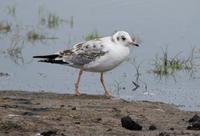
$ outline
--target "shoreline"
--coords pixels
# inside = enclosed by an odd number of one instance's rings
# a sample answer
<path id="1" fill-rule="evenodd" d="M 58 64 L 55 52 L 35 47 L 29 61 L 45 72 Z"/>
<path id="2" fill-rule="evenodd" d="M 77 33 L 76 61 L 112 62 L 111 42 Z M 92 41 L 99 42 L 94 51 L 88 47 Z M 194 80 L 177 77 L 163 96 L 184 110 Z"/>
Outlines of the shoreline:
<path id="1" fill-rule="evenodd" d="M 186 130 L 189 125 L 188 120 L 196 114 L 200 116 L 200 112 L 186 111 L 181 110 L 172 105 L 161 102 L 139 101 L 133 101 L 129 102 L 121 99 L 109 98 L 99 95 L 88 95 L 84 94 L 80 96 L 75 96 L 71 94 L 62 94 L 43 92 L 35 92 L 0 90 L 0 115 L 1 119 L 0 126 L 0 135 L 7 135 L 11 136 L 22 135 L 26 136 L 28 135 L 35 136 L 44 133 L 52 134 L 52 136 L 72 136 L 79 135 L 83 136 L 94 135 L 106 135 L 110 136 L 131 135 L 143 135 L 154 136 L 163 134 L 176 135 L 196 135 L 200 134 L 200 131 Z M 137 122 L 143 127 L 141 131 L 133 131 L 123 128 L 120 119 L 126 116 L 129 116 Z M 154 131 L 150 131 L 149 127 L 153 125 L 157 127 Z"/>

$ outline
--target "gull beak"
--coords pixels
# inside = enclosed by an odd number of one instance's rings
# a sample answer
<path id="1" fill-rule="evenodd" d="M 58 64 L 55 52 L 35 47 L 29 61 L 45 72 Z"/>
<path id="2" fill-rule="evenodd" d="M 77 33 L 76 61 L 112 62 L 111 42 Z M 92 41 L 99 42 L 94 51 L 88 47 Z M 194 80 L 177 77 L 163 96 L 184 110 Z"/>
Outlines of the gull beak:
<path id="1" fill-rule="evenodd" d="M 129 42 L 130 45 L 139 47 L 139 44 L 136 43 L 132 41 L 133 42 Z"/>

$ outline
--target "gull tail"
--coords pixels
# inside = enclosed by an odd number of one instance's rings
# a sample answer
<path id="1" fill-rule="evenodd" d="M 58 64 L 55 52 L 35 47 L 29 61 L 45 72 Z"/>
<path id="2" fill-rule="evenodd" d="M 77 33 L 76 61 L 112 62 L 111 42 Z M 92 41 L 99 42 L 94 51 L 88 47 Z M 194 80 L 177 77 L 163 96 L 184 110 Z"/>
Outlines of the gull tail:
<path id="1" fill-rule="evenodd" d="M 40 60 L 38 62 L 52 63 L 57 64 L 70 64 L 67 62 L 63 61 L 62 56 L 61 56 L 58 54 L 53 54 L 49 55 L 45 55 L 37 56 L 33 56 L 33 58 L 39 58 Z"/>

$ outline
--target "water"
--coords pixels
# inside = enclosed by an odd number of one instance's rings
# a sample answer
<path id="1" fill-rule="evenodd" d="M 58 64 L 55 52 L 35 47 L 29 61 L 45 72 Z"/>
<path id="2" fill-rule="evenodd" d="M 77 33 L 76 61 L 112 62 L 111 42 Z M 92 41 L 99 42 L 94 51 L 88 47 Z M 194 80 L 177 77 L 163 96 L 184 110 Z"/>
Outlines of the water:
<path id="1" fill-rule="evenodd" d="M 182 109 L 200 111 L 200 76 L 199 67 L 196 67 L 194 73 L 192 74 L 183 70 L 176 73 L 172 76 L 162 77 L 157 76 L 151 72 L 156 54 L 162 56 L 162 49 L 167 47 L 170 57 L 180 53 L 179 57 L 185 59 L 188 57 L 194 47 L 195 49 L 195 65 L 199 65 L 200 47 L 199 27 L 200 21 L 199 15 L 200 11 L 199 7 L 200 1 L 196 0 L 189 1 L 185 0 L 162 1 L 158 0 L 151 1 L 145 0 L 136 1 L 129 0 L 125 1 L 121 0 L 105 0 L 97 1 L 87 0 L 83 2 L 76 0 L 72 1 L 62 0 L 58 1 L 40 0 L 0 0 L 0 22 L 5 22 L 11 25 L 11 31 L 6 33 L 0 33 L 0 72 L 9 74 L 9 76 L 0 76 L 0 90 L 8 89 L 15 90 L 40 91 L 45 91 L 61 93 L 73 93 L 74 87 L 74 81 L 77 74 L 78 70 L 66 66 L 46 64 L 39 63 L 31 57 L 35 55 L 53 53 L 62 49 L 70 48 L 75 43 L 84 40 L 84 36 L 89 33 L 96 31 L 102 36 L 110 35 L 117 30 L 124 30 L 137 37 L 141 40 L 141 47 L 133 49 L 130 56 L 130 60 L 112 71 L 106 73 L 105 78 L 107 86 L 114 96 L 120 97 L 129 100 L 146 100 L 167 102 L 176 105 Z M 99 75 L 94 73 L 86 73 L 82 76 L 81 83 L 81 92 L 92 94 L 103 94 L 103 90 L 100 85 L 99 80 Z M 52 39 L 36 41 L 28 41 L 27 36 L 28 31 L 35 31 L 49 37 L 54 37 L 57 39 Z M 54 15 L 60 20 L 52 27 L 48 27 L 47 19 L 50 13 Z M 136 90 L 132 91 L 134 87 L 132 81 L 136 81 L 136 67 L 140 64 L 139 73 L 140 71 L 139 83 L 140 87 Z M 9 52 L 9 49 L 15 49 L 15 52 Z"/>

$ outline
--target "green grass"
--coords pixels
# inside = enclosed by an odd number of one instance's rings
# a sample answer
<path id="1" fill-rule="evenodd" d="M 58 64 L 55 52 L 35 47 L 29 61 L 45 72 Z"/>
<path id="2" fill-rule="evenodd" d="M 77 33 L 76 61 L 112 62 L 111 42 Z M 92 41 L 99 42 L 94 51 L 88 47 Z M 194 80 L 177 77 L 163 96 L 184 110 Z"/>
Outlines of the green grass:
<path id="1" fill-rule="evenodd" d="M 12 44 L 9 48 L 8 48 L 4 50 L 0 50 L 0 54 L 6 55 L 5 56 L 10 58 L 14 63 L 19 64 L 23 64 L 24 63 L 24 59 L 22 55 L 22 48 L 23 50 L 24 46 L 17 46 L 17 43 Z"/>
<path id="2" fill-rule="evenodd" d="M 4 22 L 0 22 L 0 32 L 6 33 L 11 31 L 11 25 L 9 25 L 9 24 Z"/>
<path id="3" fill-rule="evenodd" d="M 54 28 L 59 26 L 61 18 L 60 20 L 60 17 L 54 14 L 49 14 L 48 19 L 47 23 L 48 21 L 48 27 L 50 28 Z"/>
<path id="4" fill-rule="evenodd" d="M 185 70 L 189 70 L 189 71 L 193 69 L 193 50 L 190 56 L 186 59 L 182 59 L 178 57 L 178 55 L 170 57 L 169 56 L 167 49 L 163 50 L 163 52 L 162 57 L 155 57 L 154 67 L 153 69 L 153 73 L 154 73 L 161 76 L 174 74 L 176 71 Z"/>
<path id="5" fill-rule="evenodd" d="M 50 27 L 50 29 L 58 27 L 62 21 L 62 19 L 58 16 L 55 14 L 50 13 L 46 16 L 48 17 L 41 16 L 43 17 L 40 17 L 40 23 L 43 25 L 47 25 L 49 29 Z"/>
<path id="6" fill-rule="evenodd" d="M 27 34 L 27 39 L 30 41 L 42 40 L 49 39 L 58 39 L 55 37 L 47 37 L 46 35 L 38 33 L 39 32 L 33 31 L 29 31 Z"/>
<path id="7" fill-rule="evenodd" d="M 87 41 L 95 39 L 100 38 L 100 36 L 98 32 L 96 31 L 89 33 L 84 36 L 84 39 Z"/>
<path id="8" fill-rule="evenodd" d="M 46 36 L 42 34 L 40 34 L 34 31 L 31 31 L 27 33 L 27 36 L 28 40 L 39 40 L 46 39 Z"/>
<path id="9" fill-rule="evenodd" d="M 8 13 L 9 15 L 14 16 L 16 15 L 16 5 L 11 5 L 7 7 Z"/>

